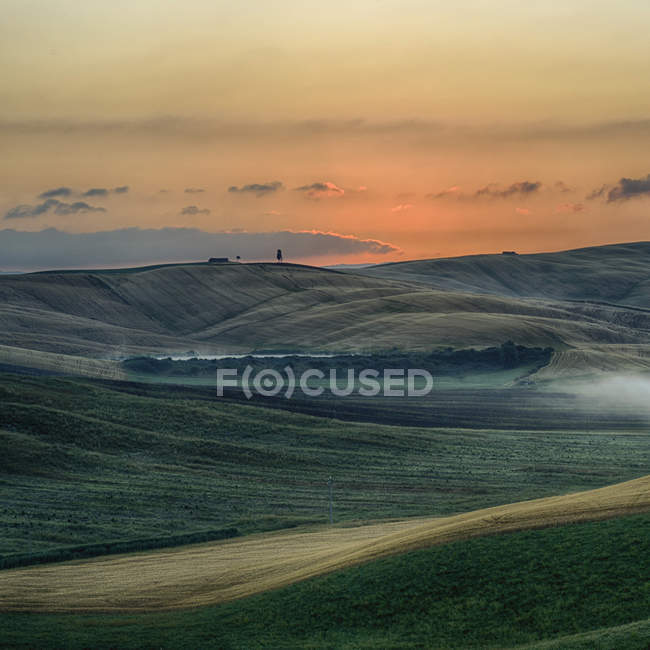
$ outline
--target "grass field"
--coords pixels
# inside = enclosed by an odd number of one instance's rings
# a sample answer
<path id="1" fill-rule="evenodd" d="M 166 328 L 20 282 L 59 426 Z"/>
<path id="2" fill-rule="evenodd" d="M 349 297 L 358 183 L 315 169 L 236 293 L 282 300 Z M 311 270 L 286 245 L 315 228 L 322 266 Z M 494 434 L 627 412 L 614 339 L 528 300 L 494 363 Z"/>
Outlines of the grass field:
<path id="1" fill-rule="evenodd" d="M 643 242 L 546 255 L 486 256 L 392 264 L 349 274 L 290 264 L 186 264 L 103 271 L 50 272 L 0 277 L 0 633 L 0 645 L 14 647 L 76 647 L 361 648 L 412 647 L 646 648 L 650 642 L 649 519 L 650 483 L 650 284 L 646 281 L 650 244 Z M 153 374 L 125 357 L 249 352 L 254 351 L 368 353 L 344 362 L 351 367 L 390 358 L 382 367 L 422 367 L 421 357 L 440 364 L 432 392 L 424 398 L 306 397 L 246 399 L 236 388 L 217 399 L 212 365 L 194 360 Z M 333 477 L 334 525 L 327 525 L 329 476 Z M 532 357 L 504 340 L 539 349 Z M 524 355 L 509 363 L 513 348 Z M 296 367 L 317 362 L 295 359 Z"/>
<path id="2" fill-rule="evenodd" d="M 65 547 L 114 541 L 162 538 L 234 527 L 243 533 L 327 520 L 327 476 L 333 475 L 336 522 L 414 516 L 446 515 L 515 501 L 592 488 L 648 474 L 650 454 L 646 421 L 637 414 L 584 419 L 573 405 L 551 395 L 524 392 L 514 404 L 510 391 L 450 392 L 429 405 L 369 403 L 288 400 L 258 401 L 216 400 L 212 391 L 108 382 L 0 374 L 0 444 L 3 457 L 0 555 L 31 554 Z M 559 419 L 553 429 L 544 428 L 545 416 Z M 312 408 L 316 416 L 288 411 Z M 559 402 L 559 411 L 548 410 Z"/>
<path id="3" fill-rule="evenodd" d="M 2 614 L 3 641 L 12 647 L 121 648 L 403 648 L 412 647 L 435 648 L 599 648 L 603 650 L 645 650 L 649 639 L 650 593 L 648 579 L 650 567 L 650 516 L 641 515 L 481 538 L 410 552 L 376 561 L 235 602 L 183 611 L 146 614 Z"/>
<path id="4" fill-rule="evenodd" d="M 632 481 L 591 491 L 499 506 L 444 518 L 414 519 L 358 527 L 328 528 L 323 530 L 283 532 L 162 551 L 36 567 L 9 569 L 2 574 L 3 590 L 0 596 L 0 610 L 37 611 L 64 611 L 156 610 L 201 606 L 236 599 L 393 554 L 479 536 L 613 517 L 650 510 L 650 475 Z"/>

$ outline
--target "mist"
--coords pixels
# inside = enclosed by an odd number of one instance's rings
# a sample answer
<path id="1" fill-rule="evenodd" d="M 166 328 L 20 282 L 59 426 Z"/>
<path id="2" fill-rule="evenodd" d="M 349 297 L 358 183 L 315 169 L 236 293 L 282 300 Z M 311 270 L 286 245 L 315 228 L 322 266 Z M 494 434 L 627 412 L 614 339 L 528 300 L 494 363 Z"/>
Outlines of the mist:
<path id="1" fill-rule="evenodd" d="M 650 418 L 650 376 L 639 374 L 617 374 L 599 379 L 572 383 L 566 388 L 580 398 L 581 406 L 592 408 L 596 411 L 609 410 L 634 410 L 639 414 L 647 414 Z"/>

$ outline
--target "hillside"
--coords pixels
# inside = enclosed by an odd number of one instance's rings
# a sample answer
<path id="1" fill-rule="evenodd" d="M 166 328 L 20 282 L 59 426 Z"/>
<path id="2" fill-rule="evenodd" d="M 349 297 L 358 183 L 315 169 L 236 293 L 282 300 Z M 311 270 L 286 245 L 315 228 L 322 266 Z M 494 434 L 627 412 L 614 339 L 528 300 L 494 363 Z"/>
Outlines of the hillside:
<path id="1" fill-rule="evenodd" d="M 180 648 L 193 647 L 226 649 L 251 648 L 374 648 L 484 648 L 554 649 L 646 650 L 650 636 L 649 595 L 643 577 L 648 571 L 650 518 L 648 514 L 471 539 L 385 558 L 233 602 L 184 610 L 132 614 L 65 614 L 3 613 L 4 643 L 16 648 Z"/>
<path id="2" fill-rule="evenodd" d="M 487 535 L 623 516 L 650 511 L 650 476 L 591 491 L 504 505 L 445 518 L 412 519 L 363 527 L 329 528 L 317 532 L 292 531 L 156 552 L 84 561 L 53 566 L 12 569 L 3 572 L 3 590 L 0 596 L 0 611 L 143 611 L 204 606 L 248 596 L 336 570 L 400 553 Z"/>
<path id="3" fill-rule="evenodd" d="M 589 406 L 550 394 L 496 393 L 491 391 L 436 393 L 437 402 L 410 410 L 397 399 L 383 407 L 383 400 L 366 405 L 370 418 L 343 397 L 338 404 L 325 404 L 320 417 L 298 412 L 302 401 L 278 399 L 273 410 L 263 401 L 215 400 L 214 391 L 48 377 L 0 376 L 0 454 L 3 458 L 0 557 L 55 551 L 64 547 L 120 541 L 162 540 L 178 535 L 237 527 L 241 533 L 327 520 L 327 475 L 335 476 L 335 514 L 337 522 L 411 516 L 445 515 L 522 499 L 588 489 L 648 473 L 647 421 L 636 411 L 589 416 Z"/>
<path id="4" fill-rule="evenodd" d="M 647 344 L 650 327 L 650 311 L 601 304 L 466 293 L 472 286 L 443 291 L 422 286 L 417 277 L 379 278 L 296 265 L 252 264 L 193 264 L 110 271 L 52 272 L 0 277 L 0 364 L 25 365 L 14 360 L 25 357 L 25 349 L 66 355 L 65 367 L 85 367 L 76 357 L 115 358 L 144 354 L 248 352 L 257 349 L 347 351 L 368 351 L 398 348 L 424 350 L 434 347 L 461 347 L 498 345 L 509 339 L 521 344 L 559 349 L 588 347 L 598 344 L 636 345 Z M 32 363 L 49 369 L 54 363 L 35 354 Z M 639 288 L 643 274 L 638 261 L 636 269 Z M 102 373 L 117 376 L 114 369 L 104 368 Z M 507 264 L 517 264 L 522 260 L 507 258 Z M 463 266 L 467 257 L 453 262 Z M 379 268 L 390 271 L 400 265 Z"/>
<path id="5" fill-rule="evenodd" d="M 462 257 L 412 261 L 378 265 L 357 271 L 369 277 L 397 280 L 418 284 L 445 291 L 458 291 L 516 297 L 531 297 L 564 300 L 598 301 L 650 309 L 650 241 L 578 249 L 561 252 L 519 255 L 478 255 Z"/>
<path id="6" fill-rule="evenodd" d="M 384 285 L 381 281 L 357 278 L 309 267 L 278 267 L 271 265 L 171 265 L 111 271 L 69 272 L 47 272 L 0 278 L 0 323 L 3 333 L 2 344 L 74 354 L 119 354 L 133 349 L 148 350 L 170 349 L 186 351 L 197 334 L 218 323 L 224 323 L 261 305 L 297 292 L 341 295 L 343 301 L 348 293 Z M 295 300 L 294 309 L 302 307 L 302 300 Z M 209 340 L 204 346 L 210 349 Z"/>

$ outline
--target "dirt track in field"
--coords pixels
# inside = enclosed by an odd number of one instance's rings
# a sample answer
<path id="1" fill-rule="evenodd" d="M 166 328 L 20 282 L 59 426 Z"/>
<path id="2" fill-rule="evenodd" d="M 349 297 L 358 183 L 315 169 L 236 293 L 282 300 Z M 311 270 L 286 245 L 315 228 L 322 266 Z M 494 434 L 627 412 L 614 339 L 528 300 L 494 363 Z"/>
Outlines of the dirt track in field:
<path id="1" fill-rule="evenodd" d="M 415 519 L 353 527 L 328 527 L 307 531 L 279 532 L 167 550 L 0 571 L 0 611 L 77 612 L 108 611 L 148 611 L 212 605 L 287 585 L 308 578 L 397 553 L 479 536 L 620 516 L 650 510 L 650 476 L 595 490 L 495 507 L 443 518 Z"/>

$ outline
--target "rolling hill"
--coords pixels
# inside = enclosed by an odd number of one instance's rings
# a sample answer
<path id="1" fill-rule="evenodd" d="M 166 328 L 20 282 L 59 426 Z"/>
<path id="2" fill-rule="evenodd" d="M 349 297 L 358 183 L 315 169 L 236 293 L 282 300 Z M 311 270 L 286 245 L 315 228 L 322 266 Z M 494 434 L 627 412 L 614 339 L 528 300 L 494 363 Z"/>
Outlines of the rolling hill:
<path id="1" fill-rule="evenodd" d="M 358 271 L 369 277 L 382 278 L 418 284 L 441 290 L 518 297 L 530 297 L 563 300 L 597 301 L 650 309 L 650 242 L 636 242 L 578 249 L 561 252 L 519 255 L 477 255 L 462 257 L 401 262 L 378 265 Z"/>
<path id="2" fill-rule="evenodd" d="M 396 628 L 420 648 L 433 638 L 463 647 L 481 646 L 486 629 L 497 647 L 557 638 L 559 643 L 647 633 L 645 574 L 649 501 L 647 379 L 623 385 L 620 375 L 650 373 L 649 245 L 640 243 L 537 256 L 490 256 L 402 263 L 346 272 L 289 264 L 188 264 L 101 271 L 57 271 L 0 277 L 0 446 L 3 498 L 0 508 L 3 638 L 32 647 L 135 647 L 248 647 L 292 639 L 293 647 L 387 647 Z M 235 391 L 217 400 L 211 388 L 132 382 L 119 359 L 133 355 L 213 354 L 259 350 L 357 352 L 408 350 L 498 346 L 506 340 L 556 350 L 535 379 L 563 380 L 562 387 L 443 387 L 414 402 L 397 398 L 245 399 Z M 335 526 L 327 526 L 328 475 L 334 475 Z M 576 375 L 588 375 L 591 393 L 567 390 Z M 613 373 L 614 384 L 591 381 L 593 372 Z M 40 376 L 60 373 L 96 379 Z"/>
<path id="3" fill-rule="evenodd" d="M 601 413 L 575 400 L 542 392 L 492 391 L 447 392 L 420 406 L 379 399 L 365 405 L 366 412 L 345 398 L 334 404 L 313 401 L 323 411 L 300 413 L 310 401 L 215 399 L 214 391 L 92 380 L 0 374 L 0 455 L 2 459 L 2 503 L 0 509 L 0 565 L 17 555 L 47 553 L 81 545 L 139 541 L 155 538 L 168 547 L 173 537 L 236 527 L 241 533 L 325 521 L 327 514 L 326 476 L 334 475 L 336 522 L 430 515 L 440 516 L 526 499 L 600 487 L 621 480 L 636 478 L 648 472 L 647 419 L 634 408 L 616 413 Z"/>
<path id="4" fill-rule="evenodd" d="M 118 376 L 116 369 L 86 366 L 77 358 L 112 359 L 142 354 L 249 352 L 258 349 L 302 351 L 372 351 L 396 348 L 422 350 L 438 347 L 461 347 L 497 345 L 510 338 L 520 344 L 567 349 L 590 349 L 595 345 L 617 345 L 616 362 L 625 366 L 627 356 L 636 358 L 642 372 L 650 368 L 647 351 L 642 349 L 650 339 L 650 311 L 640 306 L 646 304 L 650 245 L 641 243 L 538 256 L 485 256 L 377 266 L 354 274 L 290 264 L 193 264 L 106 271 L 49 272 L 0 277 L 0 364 L 76 367 L 81 372 Z M 582 355 L 598 367 L 599 355 Z M 547 297 L 530 298 L 543 286 Z M 56 361 L 38 352 L 63 355 Z"/>
<path id="5" fill-rule="evenodd" d="M 639 479 L 591 491 L 504 505 L 445 518 L 415 519 L 359 527 L 329 528 L 314 532 L 292 531 L 141 554 L 135 554 L 42 567 L 11 569 L 2 573 L 3 589 L 0 595 L 0 611 L 143 611 L 204 606 L 252 595 L 336 570 L 392 555 L 475 537 L 641 513 L 650 510 L 650 475 Z"/>
<path id="6" fill-rule="evenodd" d="M 555 649 L 646 650 L 650 636 L 650 597 L 645 580 L 650 555 L 649 514 L 642 514 L 584 523 L 473 538 L 383 558 L 281 588 L 218 605 L 148 613 L 99 613 L 79 614 L 3 613 L 3 642 L 11 648 L 179 648 L 196 647 L 234 650 L 241 648 L 329 649 L 334 648 L 482 648 Z"/>

